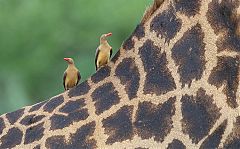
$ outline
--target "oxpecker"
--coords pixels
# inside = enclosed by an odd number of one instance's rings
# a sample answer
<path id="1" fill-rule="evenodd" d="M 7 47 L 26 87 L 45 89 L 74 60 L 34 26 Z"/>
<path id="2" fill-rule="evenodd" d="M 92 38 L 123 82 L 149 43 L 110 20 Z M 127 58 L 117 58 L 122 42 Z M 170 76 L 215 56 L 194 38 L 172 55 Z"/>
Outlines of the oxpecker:
<path id="1" fill-rule="evenodd" d="M 65 90 L 70 90 L 68 89 L 72 88 L 78 84 L 81 78 L 80 72 L 79 71 L 76 67 L 72 58 L 64 58 L 64 59 L 68 64 L 68 66 L 64 73 L 63 80 L 63 85 Z"/>
<path id="2" fill-rule="evenodd" d="M 99 68 L 104 66 L 109 62 L 112 55 L 112 47 L 108 44 L 107 37 L 111 36 L 113 34 L 111 33 L 106 33 L 108 34 L 103 34 L 100 38 L 100 44 L 96 50 L 95 57 L 95 67 L 97 71 Z"/>

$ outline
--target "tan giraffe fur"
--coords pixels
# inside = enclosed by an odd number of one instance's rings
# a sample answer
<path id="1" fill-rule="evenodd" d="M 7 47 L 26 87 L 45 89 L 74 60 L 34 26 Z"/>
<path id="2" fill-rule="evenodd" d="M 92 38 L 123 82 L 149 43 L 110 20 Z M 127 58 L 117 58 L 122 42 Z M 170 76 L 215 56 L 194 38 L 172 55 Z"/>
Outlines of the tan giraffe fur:
<path id="1" fill-rule="evenodd" d="M 240 142 L 240 82 L 240 59 L 239 52 L 240 45 L 239 28 L 240 1 L 236 0 L 229 1 L 207 0 L 155 0 L 152 6 L 147 9 L 141 23 L 123 45 L 108 66 L 101 69 L 89 79 L 71 90 L 54 97 L 50 100 L 33 106 L 28 106 L 13 113 L 5 114 L 0 117 L 0 148 L 111 148 L 219 148 L 239 148 Z M 188 7 L 189 3 L 193 7 Z"/>

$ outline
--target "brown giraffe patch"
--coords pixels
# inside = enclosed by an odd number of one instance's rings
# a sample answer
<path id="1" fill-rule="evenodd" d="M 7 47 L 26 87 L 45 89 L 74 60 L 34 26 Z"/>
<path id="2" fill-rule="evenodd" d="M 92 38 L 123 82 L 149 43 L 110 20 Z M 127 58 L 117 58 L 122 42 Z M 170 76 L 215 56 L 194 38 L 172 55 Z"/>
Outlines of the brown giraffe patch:
<path id="1" fill-rule="evenodd" d="M 10 123 L 11 124 L 13 125 L 24 113 L 24 109 L 22 109 L 9 113 L 6 114 L 6 117 Z"/>
<path id="2" fill-rule="evenodd" d="M 61 135 L 57 135 L 59 136 L 53 136 L 49 137 L 46 141 L 45 147 L 48 149 L 67 149 L 66 146 L 65 136 Z M 70 149 L 69 147 L 68 149 Z"/>
<path id="3" fill-rule="evenodd" d="M 229 57 L 218 57 L 218 61 L 217 65 L 213 70 L 208 80 L 209 83 L 216 86 L 218 88 L 224 85 L 224 90 L 222 91 L 226 94 L 227 98 L 226 97 L 227 103 L 230 107 L 235 108 L 239 106 L 237 103 L 237 99 L 236 95 L 238 86 L 239 84 L 239 80 L 238 76 L 240 71 L 240 58 L 239 56 L 235 58 Z"/>
<path id="4" fill-rule="evenodd" d="M 83 82 L 75 87 L 69 90 L 68 96 L 71 98 L 76 96 L 80 96 L 86 94 L 87 94 L 90 89 L 90 87 L 87 81 L 86 81 L 84 82 Z"/>
<path id="5" fill-rule="evenodd" d="M 219 147 L 220 142 L 222 138 L 222 134 L 223 135 L 227 125 L 227 120 L 225 120 L 213 133 L 209 136 L 208 137 L 202 144 L 200 147 L 200 149 L 209 149 L 207 148 L 211 149 L 210 148 L 214 149 Z"/>
<path id="6" fill-rule="evenodd" d="M 108 144 L 112 144 L 116 142 L 121 142 L 132 138 L 134 134 L 133 133 L 133 128 L 131 120 L 133 108 L 133 106 L 125 106 L 118 110 L 118 111 L 102 121 L 103 122 L 103 126 L 105 129 L 105 133 L 109 135 L 109 136 L 106 142 Z"/>
<path id="7" fill-rule="evenodd" d="M 78 99 L 75 101 L 68 101 L 63 107 L 59 109 L 59 113 L 60 112 L 68 114 L 67 116 L 58 114 L 55 114 L 50 118 L 51 122 L 51 130 L 61 129 L 68 126 L 74 122 L 78 122 L 79 121 L 84 120 L 89 116 L 88 111 L 86 108 L 82 108 L 87 104 L 85 104 L 85 100 L 81 98 L 82 99 Z"/>
<path id="8" fill-rule="evenodd" d="M 87 119 L 88 115 L 89 117 L 88 110 L 85 108 L 80 108 L 82 107 L 77 108 L 76 109 L 74 104 L 74 108 L 72 106 L 71 108 L 66 110 L 64 113 L 68 113 L 68 115 L 67 116 L 58 114 L 54 114 L 50 119 L 51 121 L 51 125 L 50 129 L 52 130 L 61 129 L 67 127 L 74 122 L 79 122 L 79 121 Z M 73 109 L 71 109 L 72 107 Z"/>
<path id="9" fill-rule="evenodd" d="M 33 148 L 34 149 L 40 149 L 40 147 L 42 146 L 38 145 Z"/>
<path id="10" fill-rule="evenodd" d="M 126 59 L 123 59 L 121 63 L 120 63 L 116 69 L 115 74 L 120 78 L 121 82 L 121 84 L 125 85 L 125 89 L 128 95 L 129 99 L 131 99 L 135 98 L 138 90 L 139 86 L 140 75 L 138 70 L 135 64 L 134 59 L 128 58 L 124 58 Z"/>
<path id="11" fill-rule="evenodd" d="M 43 133 L 45 129 L 43 126 L 44 124 L 44 122 L 41 123 L 35 126 L 33 126 L 27 129 L 26 132 L 24 142 L 24 144 L 28 144 L 33 142 L 36 141 L 40 140 L 43 136 Z"/>
<path id="12" fill-rule="evenodd" d="M 95 89 L 95 91 L 91 94 L 92 98 L 95 103 L 96 110 L 96 114 L 99 115 L 105 111 L 109 109 L 114 105 L 118 104 L 120 101 L 120 99 L 118 95 L 118 92 L 116 91 L 114 86 L 113 83 L 107 83 Z"/>
<path id="13" fill-rule="evenodd" d="M 139 148 L 134 148 L 137 149 L 149 149 L 149 148 L 137 147 Z"/>
<path id="14" fill-rule="evenodd" d="M 162 142 L 167 135 L 173 127 L 172 123 L 172 117 L 175 113 L 175 109 L 174 105 L 176 98 L 177 97 L 171 97 L 173 98 L 169 98 L 169 100 L 162 104 L 156 105 L 155 105 L 150 102 L 144 101 L 146 102 L 139 103 L 137 112 L 136 116 L 136 120 L 133 125 L 137 128 L 137 134 L 143 139 L 148 139 L 152 137 L 153 137 L 155 141 Z"/>
<path id="15" fill-rule="evenodd" d="M 2 142 L 2 144 L 0 146 L 1 149 L 5 149 L 10 148 L 16 147 L 15 146 L 20 144 L 22 140 L 23 134 L 23 133 L 19 128 L 13 127 L 15 128 L 11 128 L 7 133 L 7 134 L 1 137 L 0 142 Z"/>
<path id="16" fill-rule="evenodd" d="M 175 6 L 176 10 L 181 12 L 185 14 L 185 15 L 189 17 L 194 16 L 200 11 L 201 1 L 202 0 L 175 0 Z"/>
<path id="17" fill-rule="evenodd" d="M 222 0 L 220 4 L 218 0 L 214 0 L 209 4 L 209 8 L 207 14 L 208 20 L 214 30 L 214 31 L 217 35 L 221 34 L 220 35 L 216 44 L 218 48 L 218 51 L 227 50 L 231 50 L 235 51 L 240 52 L 240 39 L 239 28 L 240 17 L 238 13 L 237 15 L 237 9 L 240 5 L 240 1 L 238 0 Z"/>
<path id="18" fill-rule="evenodd" d="M 5 125 L 3 118 L 0 118 L 0 134 L 1 136 L 2 132 L 6 126 Z"/>
<path id="19" fill-rule="evenodd" d="M 91 80 L 95 83 L 97 83 L 102 80 L 110 76 L 110 67 L 108 66 L 104 66 L 106 67 L 103 67 L 96 72 L 91 78 Z"/>
<path id="20" fill-rule="evenodd" d="M 186 83 L 190 87 L 193 79 L 199 80 L 202 76 L 203 72 L 205 68 L 205 64 L 206 62 L 204 57 L 205 49 L 205 44 L 203 43 L 203 39 L 204 35 L 201 28 L 200 24 L 197 24 L 185 33 L 184 34 L 182 38 L 177 42 L 176 43 L 172 49 L 172 56 L 175 62 L 175 64 L 179 66 L 178 71 L 180 75 L 180 80 L 182 83 L 182 87 L 186 86 L 185 85 Z"/>
<path id="21" fill-rule="evenodd" d="M 38 122 L 42 120 L 45 116 L 46 115 L 41 115 L 31 114 L 33 115 L 28 115 L 23 118 L 20 122 L 20 124 L 27 126 Z"/>
<path id="22" fill-rule="evenodd" d="M 62 95 L 55 97 L 51 99 L 44 105 L 43 110 L 50 113 L 54 111 L 53 110 L 63 103 L 64 102 L 64 98 L 63 95 Z"/>
<path id="23" fill-rule="evenodd" d="M 68 101 L 64 106 L 59 109 L 59 112 L 65 113 L 69 114 L 77 110 L 81 109 L 86 105 L 85 103 L 85 99 L 83 98 L 79 99 L 78 99 L 74 101 Z"/>
<path id="24" fill-rule="evenodd" d="M 132 36 L 131 36 L 126 40 L 125 41 L 123 45 L 122 44 L 123 49 L 128 50 L 130 50 L 134 48 L 134 45 L 135 43 L 132 38 L 134 37 Z"/>
<path id="25" fill-rule="evenodd" d="M 167 149 L 186 149 L 186 146 L 180 141 L 176 139 L 175 139 L 168 145 Z"/>
<path id="26" fill-rule="evenodd" d="M 158 95 L 164 94 L 172 90 L 176 89 L 176 85 L 172 76 L 167 66 L 166 52 L 161 53 L 161 50 L 156 46 L 152 44 L 154 43 L 150 40 L 147 40 L 144 44 L 139 50 L 139 53 L 143 62 L 144 68 L 147 74 L 146 76 L 146 80 L 144 86 L 144 93 L 147 94 L 152 94 L 154 93 Z"/>
<path id="27" fill-rule="evenodd" d="M 138 38 L 139 40 L 145 36 L 145 26 L 144 28 L 143 24 L 141 24 L 137 25 L 137 26 L 132 34 L 124 43 L 122 47 L 126 50 L 130 50 L 134 48 L 134 47 L 135 41 L 134 43 L 133 38 L 134 36 Z"/>
<path id="28" fill-rule="evenodd" d="M 28 112 L 33 112 L 38 110 L 48 101 L 44 101 L 42 102 L 41 102 L 32 106 Z"/>
<path id="29" fill-rule="evenodd" d="M 150 30 L 156 32 L 158 36 L 161 35 L 161 37 L 165 38 L 165 42 L 169 43 L 171 39 L 175 36 L 180 29 L 182 24 L 181 20 L 176 18 L 176 15 L 173 8 L 171 6 L 169 9 L 157 15 L 152 21 L 150 25 Z"/>
<path id="30" fill-rule="evenodd" d="M 145 28 L 143 24 L 141 23 L 137 25 L 134 31 L 128 39 L 124 42 L 123 47 L 123 48 L 127 50 L 131 50 L 132 49 L 134 45 L 134 41 L 132 40 L 134 36 L 138 38 L 139 41 L 141 38 L 145 37 Z"/>
<path id="31" fill-rule="evenodd" d="M 234 126 L 232 132 L 228 137 L 225 143 L 224 144 L 224 148 L 231 149 L 238 149 L 240 146 L 240 117 L 239 115 L 236 119 L 236 123 L 235 121 Z"/>
<path id="32" fill-rule="evenodd" d="M 215 104 L 211 102 L 213 102 L 213 98 L 205 93 L 207 92 L 201 88 L 197 91 L 197 93 L 196 97 L 188 95 L 184 95 L 181 100 L 182 104 L 182 113 L 183 117 L 182 122 L 183 131 L 185 134 L 189 134 L 190 138 L 191 138 L 193 143 L 198 143 L 203 137 L 207 135 L 212 127 L 216 121 L 220 116 L 219 110 Z"/>
<path id="33" fill-rule="evenodd" d="M 75 149 L 76 147 L 80 149 L 82 148 L 85 149 L 93 149 L 97 148 L 96 143 L 96 141 L 92 138 L 95 128 L 95 122 L 92 122 L 80 127 L 75 133 L 70 135 L 70 140 L 67 141 L 70 143 L 66 143 L 65 138 L 64 136 L 53 136 L 47 139 L 45 147 L 49 149 Z"/>
<path id="34" fill-rule="evenodd" d="M 111 60 L 113 63 L 116 63 L 117 59 L 118 60 L 120 56 L 120 51 L 119 49 Z"/>
<path id="35" fill-rule="evenodd" d="M 144 37 L 145 37 L 145 28 L 143 24 L 138 24 L 136 27 L 135 31 L 133 32 L 133 36 L 137 37 L 138 39 L 139 40 Z"/>

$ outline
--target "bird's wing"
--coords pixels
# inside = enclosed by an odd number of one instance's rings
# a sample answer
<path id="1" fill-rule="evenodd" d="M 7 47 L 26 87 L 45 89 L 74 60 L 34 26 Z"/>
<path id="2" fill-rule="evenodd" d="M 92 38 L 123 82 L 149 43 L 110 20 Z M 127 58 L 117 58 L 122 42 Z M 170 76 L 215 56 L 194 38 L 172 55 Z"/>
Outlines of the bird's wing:
<path id="1" fill-rule="evenodd" d="M 95 54 L 95 69 L 97 70 L 98 69 L 97 66 L 97 61 L 99 53 L 99 48 L 97 48 Z"/>
<path id="2" fill-rule="evenodd" d="M 67 72 L 65 70 L 63 77 L 63 85 L 65 90 L 66 90 L 65 83 L 66 78 L 67 74 Z"/>
<path id="3" fill-rule="evenodd" d="M 81 79 L 81 76 L 79 70 L 77 73 L 78 79 L 77 78 L 77 83 L 76 86 L 78 84 Z"/>
<path id="4" fill-rule="evenodd" d="M 110 57 L 108 58 L 111 58 L 113 50 L 112 49 L 111 47 L 110 52 Z"/>

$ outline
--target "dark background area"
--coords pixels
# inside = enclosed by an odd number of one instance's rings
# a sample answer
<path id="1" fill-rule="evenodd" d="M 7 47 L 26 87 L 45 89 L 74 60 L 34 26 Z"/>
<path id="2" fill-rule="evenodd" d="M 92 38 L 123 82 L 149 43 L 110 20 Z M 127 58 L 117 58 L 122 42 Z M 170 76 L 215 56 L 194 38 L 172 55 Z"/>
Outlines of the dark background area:
<path id="1" fill-rule="evenodd" d="M 0 0 L 0 63 L 1 67 L 0 76 L 0 114 L 13 111 L 24 106 L 31 105 L 49 98 L 63 92 L 62 77 L 67 65 L 63 58 L 66 57 L 72 57 L 82 76 L 81 82 L 85 80 L 95 72 L 94 67 L 94 62 L 95 50 L 99 43 L 99 38 L 101 34 L 111 32 L 114 34 L 109 39 L 109 43 L 113 48 L 114 55 L 123 42 L 131 33 L 139 22 L 147 6 L 151 4 L 152 0 L 104 0 L 98 1 L 94 0 Z"/>

